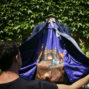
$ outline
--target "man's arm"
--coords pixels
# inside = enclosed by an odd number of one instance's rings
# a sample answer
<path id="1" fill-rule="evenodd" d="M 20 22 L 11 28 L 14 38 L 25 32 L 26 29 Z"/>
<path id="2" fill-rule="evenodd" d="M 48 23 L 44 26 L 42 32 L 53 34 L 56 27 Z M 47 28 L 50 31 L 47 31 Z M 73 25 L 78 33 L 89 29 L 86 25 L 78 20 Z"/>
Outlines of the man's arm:
<path id="1" fill-rule="evenodd" d="M 57 83 L 58 89 L 77 89 L 81 88 L 81 87 L 89 82 L 89 75 L 88 75 L 83 78 L 77 81 L 71 85 L 58 84 Z"/>

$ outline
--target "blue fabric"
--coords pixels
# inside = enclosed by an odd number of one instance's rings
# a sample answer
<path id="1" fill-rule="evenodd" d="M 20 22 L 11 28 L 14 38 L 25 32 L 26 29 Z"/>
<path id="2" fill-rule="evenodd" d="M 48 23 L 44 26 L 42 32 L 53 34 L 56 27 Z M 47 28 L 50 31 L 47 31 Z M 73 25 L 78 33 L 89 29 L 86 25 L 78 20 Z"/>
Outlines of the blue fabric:
<path id="1" fill-rule="evenodd" d="M 80 49 L 77 44 L 74 40 L 70 35 L 70 33 L 69 28 L 58 22 L 56 22 L 56 24 L 58 27 L 57 31 L 58 29 L 60 36 L 58 37 L 56 37 L 55 33 L 56 31 L 54 27 L 54 30 L 48 30 L 49 24 L 45 23 L 39 25 L 34 28 L 32 36 L 28 37 L 24 43 L 20 46 L 20 48 L 22 59 L 23 65 L 21 69 L 20 70 L 20 75 L 27 78 L 32 79 L 34 74 L 36 70 L 37 63 L 38 57 L 38 52 L 40 51 L 42 42 L 46 42 L 44 44 L 47 49 L 54 49 L 56 45 L 57 51 L 61 52 L 60 51 L 64 54 L 64 69 L 66 72 L 71 83 L 72 82 L 73 82 L 88 74 L 89 73 L 88 69 L 89 71 L 89 60 L 83 53 Z M 56 43 L 50 41 L 52 41 L 50 37 L 52 35 L 54 36 L 52 36 L 55 41 L 56 39 Z M 54 46 L 49 46 L 52 44 Z"/>
<path id="2" fill-rule="evenodd" d="M 33 78 L 32 75 L 34 75 L 36 69 L 37 57 L 38 57 L 37 52 L 38 48 L 39 48 L 42 46 L 39 47 L 38 42 L 42 42 L 40 41 L 41 35 L 40 35 L 44 30 L 48 29 L 48 23 L 45 22 L 45 23 L 37 25 L 38 26 L 34 27 L 32 35 L 27 38 L 22 44 L 20 47 L 20 48 L 22 59 L 23 64 L 21 69 L 20 70 L 20 75 L 27 78 L 32 79 Z M 69 28 L 65 26 L 61 23 L 60 22 L 56 22 L 58 25 L 58 30 L 61 32 L 65 33 L 70 34 Z M 33 68 L 33 72 L 27 72 L 31 70 L 32 70 Z M 35 64 L 34 66 L 32 65 Z"/>
<path id="3" fill-rule="evenodd" d="M 36 60 L 40 59 L 38 60 L 47 60 L 51 61 L 52 64 L 49 65 L 53 65 L 60 64 L 58 63 L 62 60 L 63 54 L 63 47 L 61 47 L 62 45 L 60 42 L 61 39 L 62 41 L 61 37 L 58 38 L 55 33 L 56 32 L 55 29 L 52 29 L 51 24 L 48 24 L 48 29 L 43 31 L 43 32 L 38 35 L 40 35 L 39 38 L 39 43 L 38 41 L 39 46 L 38 47 L 38 51 L 36 52 L 41 53 L 38 55 L 40 55 L 38 59 Z M 55 26 L 57 25 L 55 24 L 54 24 Z M 53 62 L 54 60 L 55 62 L 56 63 Z"/>

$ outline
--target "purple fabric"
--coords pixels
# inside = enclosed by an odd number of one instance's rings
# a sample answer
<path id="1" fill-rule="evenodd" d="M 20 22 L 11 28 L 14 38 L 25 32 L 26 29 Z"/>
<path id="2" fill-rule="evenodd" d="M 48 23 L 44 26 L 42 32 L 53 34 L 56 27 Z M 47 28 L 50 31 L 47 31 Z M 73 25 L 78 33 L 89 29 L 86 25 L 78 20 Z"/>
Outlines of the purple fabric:
<path id="1" fill-rule="evenodd" d="M 63 47 L 61 47 L 62 43 L 61 45 L 60 40 L 62 41 L 61 35 L 59 38 L 58 38 L 55 33 L 55 29 L 52 29 L 51 25 L 49 23 L 48 28 L 50 28 L 45 30 L 40 34 L 39 39 L 39 41 L 38 54 L 41 50 L 42 44 L 43 46 L 43 50 L 45 51 L 46 49 L 46 53 L 43 53 L 43 56 L 41 60 L 41 58 L 36 59 L 38 60 L 39 59 L 40 61 L 43 60 L 47 60 L 49 59 L 45 59 L 45 55 L 47 58 L 47 55 L 50 55 L 54 58 L 50 61 L 56 61 L 54 62 L 56 63 L 52 62 L 51 63 L 50 65 L 56 65 L 60 63 L 59 59 L 58 58 L 58 53 L 63 53 Z M 50 54 L 49 51 L 49 50 L 51 50 Z M 54 24 L 55 26 L 57 25 L 55 24 Z M 55 51 L 56 51 L 56 52 L 55 53 Z M 61 60 L 61 59 L 60 58 L 60 60 Z"/>
<path id="2" fill-rule="evenodd" d="M 50 29 L 44 30 L 43 35 L 39 35 L 42 37 L 39 38 L 41 42 L 40 43 L 40 47 L 42 43 L 43 45 L 44 43 L 45 47 L 44 50 L 45 48 L 50 50 L 50 49 L 54 50 L 56 48 L 58 52 L 62 52 L 64 55 L 64 69 L 66 72 L 71 83 L 72 82 L 73 82 L 79 79 L 89 73 L 88 69 L 89 71 L 89 65 L 88 67 L 79 62 L 70 55 L 65 48 L 65 45 L 61 36 L 59 37 L 56 36 L 56 33 L 54 29 L 51 29 L 51 25 L 49 23 L 48 28 Z M 55 28 L 56 26 L 56 24 L 54 23 Z"/>
<path id="3" fill-rule="evenodd" d="M 45 29 L 38 34 L 37 36 L 39 40 L 36 41 L 38 42 L 34 41 L 36 42 L 33 46 L 32 44 L 33 49 L 31 51 L 31 47 L 28 52 L 27 50 L 26 53 L 24 51 L 24 56 L 22 53 L 22 58 L 24 59 L 23 62 L 24 63 L 23 66 L 20 71 L 21 71 L 20 75 L 30 79 L 32 79 L 33 76 L 36 70 L 37 62 L 37 61 L 39 57 L 39 55 L 38 57 L 40 50 L 41 52 L 42 43 L 44 46 L 44 51 L 45 49 L 50 50 L 55 50 L 56 47 L 57 52 L 60 52 L 64 54 L 64 69 L 66 72 L 71 83 L 72 82 L 73 82 L 79 79 L 89 73 L 89 66 L 86 66 L 79 62 L 69 54 L 70 53 L 66 50 L 65 45 L 67 44 L 64 44 L 64 39 L 63 41 L 62 36 L 57 37 L 56 34 L 56 33 L 55 29 L 51 29 L 52 27 L 49 23 L 48 28 L 50 29 Z M 56 27 L 56 25 L 54 22 L 54 26 Z M 29 45 L 27 44 L 27 48 L 30 48 L 28 47 Z M 30 47 L 31 45 L 29 41 Z M 36 45 L 37 47 L 37 48 L 35 47 Z M 32 39 L 31 42 L 33 41 Z M 68 46 L 70 46 L 69 44 Z"/>
<path id="4" fill-rule="evenodd" d="M 58 53 L 59 52 L 63 52 L 63 47 L 60 47 L 63 45 L 60 43 L 60 39 L 62 41 L 61 35 L 58 39 L 58 37 L 56 37 L 55 30 L 51 28 L 51 25 L 49 23 L 48 27 L 49 29 L 44 30 L 44 32 L 40 34 L 39 39 L 39 45 L 38 50 L 40 48 L 41 44 L 44 44 L 45 48 L 51 50 L 49 49 L 53 49 L 57 48 Z M 56 27 L 56 24 L 55 25 Z"/>
<path id="5" fill-rule="evenodd" d="M 79 62 L 70 55 L 67 51 L 68 50 L 64 50 L 64 68 L 69 78 L 70 82 L 75 82 L 76 81 L 87 74 L 89 74 L 89 66 L 86 66 Z"/>
<path id="6" fill-rule="evenodd" d="M 31 79 L 33 76 L 36 69 L 36 66 L 34 66 L 33 68 L 30 68 L 31 66 L 33 66 L 33 64 L 32 65 L 29 65 L 23 68 L 21 68 L 21 70 L 26 70 L 26 69 L 29 69 L 30 70 L 24 73 L 20 74 L 20 76 L 22 76 L 22 77 L 26 77 L 26 78 Z M 29 68 L 30 68 L 30 69 Z"/>

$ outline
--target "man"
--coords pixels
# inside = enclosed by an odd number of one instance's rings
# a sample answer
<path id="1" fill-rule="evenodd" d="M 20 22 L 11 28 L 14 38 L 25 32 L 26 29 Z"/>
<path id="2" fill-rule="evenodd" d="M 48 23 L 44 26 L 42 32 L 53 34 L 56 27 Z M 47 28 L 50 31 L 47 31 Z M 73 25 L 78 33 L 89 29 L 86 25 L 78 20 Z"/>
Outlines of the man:
<path id="1" fill-rule="evenodd" d="M 58 85 L 51 83 L 39 80 L 28 80 L 23 78 L 18 75 L 20 73 L 18 72 L 22 64 L 21 58 L 20 55 L 19 49 L 16 43 L 14 42 L 3 42 L 1 43 L 0 44 L 0 68 L 2 71 L 0 74 L 0 89 L 78 89 L 89 81 L 89 75 L 87 75 L 87 76 L 83 78 L 71 85 L 67 85 L 59 84 Z"/>

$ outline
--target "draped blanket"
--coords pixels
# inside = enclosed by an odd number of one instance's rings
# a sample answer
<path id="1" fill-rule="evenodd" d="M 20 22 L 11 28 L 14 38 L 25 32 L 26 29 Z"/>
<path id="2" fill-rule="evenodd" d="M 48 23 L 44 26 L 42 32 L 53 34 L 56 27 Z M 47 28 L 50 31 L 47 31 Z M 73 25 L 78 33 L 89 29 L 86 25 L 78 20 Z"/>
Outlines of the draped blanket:
<path id="1" fill-rule="evenodd" d="M 76 42 L 70 35 L 69 28 L 58 22 L 54 23 L 44 23 L 37 26 L 34 29 L 32 36 L 28 37 L 26 41 L 20 46 L 20 48 L 22 59 L 23 64 L 21 69 L 20 70 L 20 76 L 21 76 L 25 77 L 29 79 L 33 79 L 35 75 L 38 63 L 42 61 L 47 63 L 48 65 L 48 67 L 57 66 L 59 66 L 59 67 L 55 67 L 58 69 L 58 68 L 60 69 L 60 64 L 61 65 L 63 66 L 62 71 L 58 70 L 59 71 L 60 71 L 62 76 L 60 80 L 63 81 L 63 71 L 65 71 L 68 77 L 70 82 L 72 83 L 81 78 L 85 76 L 89 73 L 89 60 L 84 54 L 79 47 Z M 53 77 L 54 75 L 57 76 L 59 75 L 55 74 L 56 72 L 51 76 Z M 43 72 L 38 72 L 41 73 Z M 59 72 L 58 74 L 60 74 Z M 37 77 L 39 77 L 38 75 Z"/>

